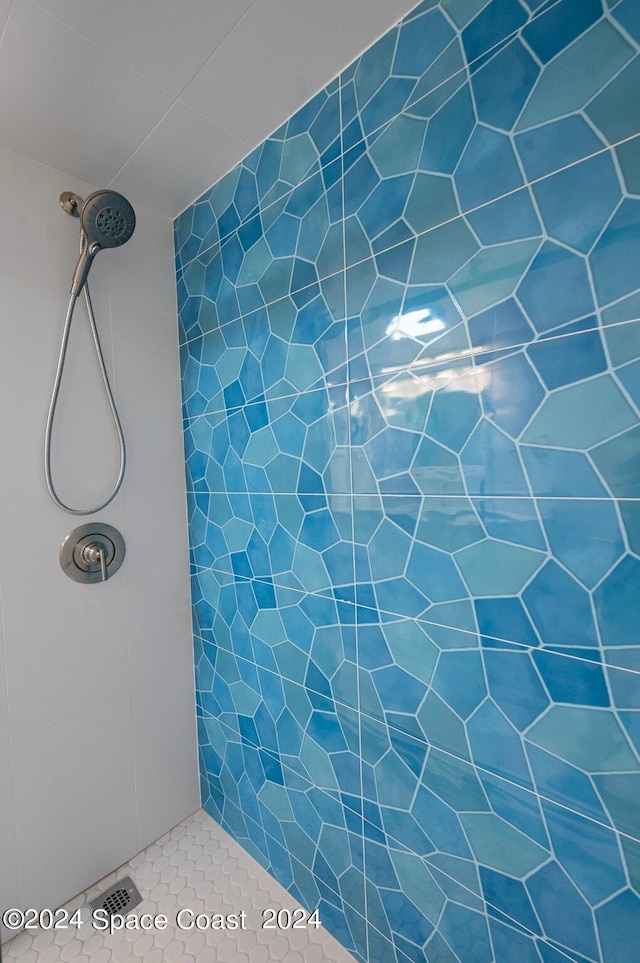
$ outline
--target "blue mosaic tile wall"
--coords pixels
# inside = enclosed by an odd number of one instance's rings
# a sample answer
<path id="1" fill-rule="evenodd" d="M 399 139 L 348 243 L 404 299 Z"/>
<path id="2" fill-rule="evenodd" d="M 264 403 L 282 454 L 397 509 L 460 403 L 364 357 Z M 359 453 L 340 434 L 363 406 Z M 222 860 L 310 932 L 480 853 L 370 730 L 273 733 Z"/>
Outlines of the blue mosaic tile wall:
<path id="1" fill-rule="evenodd" d="M 176 220 L 176 237 L 203 803 L 208 810 L 361 961 L 452 963 L 632 963 L 640 940 L 640 143 L 640 3 L 630 0 L 426 0 Z"/>

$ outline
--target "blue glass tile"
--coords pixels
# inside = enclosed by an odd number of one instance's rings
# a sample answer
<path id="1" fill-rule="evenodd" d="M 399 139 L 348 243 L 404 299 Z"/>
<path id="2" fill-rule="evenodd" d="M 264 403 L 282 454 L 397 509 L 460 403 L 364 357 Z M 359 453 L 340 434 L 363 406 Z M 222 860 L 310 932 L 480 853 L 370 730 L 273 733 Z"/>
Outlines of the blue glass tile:
<path id="1" fill-rule="evenodd" d="M 374 190 L 362 206 L 359 212 L 359 218 L 368 236 L 372 238 L 379 234 L 397 220 L 402 215 L 412 183 L 412 178 L 408 175 L 385 179 Z"/>
<path id="2" fill-rule="evenodd" d="M 475 963 L 491 963 L 493 956 L 489 940 L 486 917 L 467 908 L 448 902 L 440 922 L 439 930 L 449 945 L 461 960 L 468 959 L 473 959 Z"/>
<path id="3" fill-rule="evenodd" d="M 510 357 L 501 359 L 491 364 L 487 371 L 489 375 L 486 386 L 481 390 L 485 414 L 497 425 L 513 437 L 517 437 L 529 421 L 546 395 L 538 378 L 524 354 L 519 353 Z"/>
<path id="4" fill-rule="evenodd" d="M 586 455 L 576 452 L 522 446 L 520 450 L 534 495 L 542 496 L 596 498 L 607 497 L 608 493 L 592 467 Z"/>
<path id="5" fill-rule="evenodd" d="M 534 338 L 534 331 L 515 301 L 510 298 L 468 320 L 469 335 L 473 346 L 479 350 L 475 356 L 476 364 L 481 364 L 492 360 L 500 354 L 499 349 L 527 345 Z"/>
<path id="6" fill-rule="evenodd" d="M 636 362 L 618 370 L 618 376 L 623 386 L 627 391 L 632 399 L 637 408 L 640 404 L 640 364 Z"/>
<path id="7" fill-rule="evenodd" d="M 418 237 L 413 264 L 409 280 L 411 284 L 437 284 L 448 281 L 478 250 L 478 243 L 470 230 L 462 220 L 453 220 Z"/>
<path id="8" fill-rule="evenodd" d="M 592 456 L 596 466 L 602 474 L 611 491 L 615 496 L 637 498 L 638 494 L 637 471 L 640 458 L 640 429 L 634 428 L 595 448 Z"/>
<path id="9" fill-rule="evenodd" d="M 615 7 L 614 16 L 618 23 L 638 42 L 640 42 L 640 12 L 632 0 L 622 0 Z"/>
<path id="10" fill-rule="evenodd" d="M 620 69 L 633 55 L 632 48 L 607 20 L 601 20 L 580 37 L 549 64 L 541 75 L 516 128 L 522 130 L 571 113 L 582 108 Z"/>
<path id="11" fill-rule="evenodd" d="M 542 868 L 527 881 L 526 885 L 546 936 L 564 945 L 568 945 L 590 958 L 597 959 L 598 951 L 591 912 L 587 904 L 569 878 L 557 863 L 553 862 Z"/>
<path id="12" fill-rule="evenodd" d="M 534 260 L 518 289 L 518 295 L 530 319 L 539 332 L 543 332 L 576 318 L 593 313 L 593 306 L 585 263 L 583 259 L 550 242 L 546 242 Z"/>
<path id="13" fill-rule="evenodd" d="M 603 441 L 610 436 L 636 424 L 638 419 L 617 385 L 609 375 L 605 374 L 584 382 L 559 389 L 546 399 L 521 437 L 525 443 L 548 445 L 572 449 L 589 448 Z M 604 409 L 608 414 L 606 425 L 600 415 Z"/>
<path id="14" fill-rule="evenodd" d="M 563 806 L 590 817 L 597 822 L 609 826 L 609 821 L 596 794 L 590 779 L 580 770 L 533 745 L 527 745 L 527 755 L 532 769 L 537 790 L 543 796 L 559 803 Z"/>
<path id="15" fill-rule="evenodd" d="M 465 858 L 471 858 L 471 851 L 458 819 L 451 809 L 434 794 L 424 787 L 420 786 L 410 807 L 410 811 L 419 826 L 428 826 L 430 837 L 433 843 L 440 851 Z"/>
<path id="16" fill-rule="evenodd" d="M 594 593 L 595 608 L 603 644 L 614 646 L 635 644 L 637 640 L 638 625 L 640 624 L 640 561 L 628 555 L 615 568 Z"/>
<path id="17" fill-rule="evenodd" d="M 483 244 L 497 244 L 520 239 L 538 236 L 541 232 L 541 226 L 532 204 L 528 191 L 519 190 L 475 210 L 467 216 L 469 222 Z"/>
<path id="18" fill-rule="evenodd" d="M 610 144 L 615 144 L 626 138 L 635 136 L 640 128 L 640 113 L 633 93 L 638 82 L 640 65 L 636 56 L 623 71 L 594 98 L 586 111 L 589 117 L 604 135 Z M 622 3 L 615 12 L 625 12 L 625 7 Z M 626 10 L 631 10 L 627 3 Z"/>
<path id="19" fill-rule="evenodd" d="M 460 29 L 464 28 L 490 0 L 443 0 L 442 6 L 454 22 Z"/>
<path id="20" fill-rule="evenodd" d="M 553 555 L 580 581 L 588 588 L 593 588 L 622 555 L 625 550 L 614 505 L 607 501 L 590 501 L 579 499 L 545 499 L 538 504 Z"/>
<path id="21" fill-rule="evenodd" d="M 523 595 L 523 600 L 531 618 L 543 642 L 547 644 L 586 646 L 597 645 L 597 638 L 588 593 L 554 561 L 550 560 L 541 570 L 527 587 Z"/>
<path id="22" fill-rule="evenodd" d="M 540 244 L 536 240 L 514 241 L 509 244 L 483 248 L 466 264 L 462 267 L 450 281 L 451 290 L 468 316 L 476 314 L 512 295 Z"/>
<path id="23" fill-rule="evenodd" d="M 452 173 L 458 162 L 475 123 L 475 118 L 470 94 L 466 84 L 436 113 L 429 123 L 419 164 L 422 169 L 445 173 Z M 446 136 L 442 135 L 446 130 Z"/>
<path id="24" fill-rule="evenodd" d="M 637 288 L 637 279 L 631 268 L 640 250 L 640 232 L 638 228 L 640 221 L 640 201 L 625 199 L 590 255 L 596 292 L 601 304 L 606 304 L 632 292 Z"/>
<path id="25" fill-rule="evenodd" d="M 492 702 L 488 699 L 467 723 L 467 728 L 474 761 L 476 765 L 500 776 L 504 776 L 520 785 L 530 786 L 530 776 L 519 734 Z"/>
<path id="26" fill-rule="evenodd" d="M 450 178 L 428 174 L 418 173 L 411 188 L 405 208 L 405 219 L 417 234 L 425 231 L 457 216 L 459 212 Z"/>
<path id="27" fill-rule="evenodd" d="M 620 510 L 629 541 L 629 547 L 636 555 L 640 555 L 640 503 L 636 502 L 623 502 L 620 506 Z"/>
<path id="28" fill-rule="evenodd" d="M 495 427 L 483 418 L 479 423 L 462 451 L 461 459 L 469 492 L 475 495 L 529 495 L 528 489 L 514 443 Z"/>
<path id="29" fill-rule="evenodd" d="M 599 331 L 590 331 L 585 333 L 554 337 L 553 340 L 543 339 L 529 346 L 527 351 L 546 387 L 550 390 L 593 376 L 606 370 L 607 364 Z"/>
<path id="30" fill-rule="evenodd" d="M 542 219 L 550 236 L 587 254 L 619 202 L 621 194 L 619 180 L 610 154 L 602 154 L 582 161 L 546 178 L 532 187 L 539 207 Z M 584 204 L 585 195 L 594 198 L 587 208 Z"/>
<path id="31" fill-rule="evenodd" d="M 508 963 L 515 959 L 523 963 L 541 963 L 537 952 L 535 944 L 528 935 L 524 935 L 514 928 L 510 918 L 506 926 L 499 922 L 500 914 L 489 906 L 489 925 L 496 963 Z"/>
<path id="32" fill-rule="evenodd" d="M 502 639 L 528 646 L 537 646 L 539 642 L 532 625 L 520 600 L 515 598 L 481 598 L 474 602 L 480 633 L 489 639 Z"/>
<path id="33" fill-rule="evenodd" d="M 528 789 L 513 784 L 510 780 L 480 771 L 480 777 L 488 799 L 495 814 L 545 849 L 549 849 L 549 843 L 547 834 L 540 810 L 540 803 L 538 797 Z M 536 859 L 541 854 L 537 851 Z"/>
<path id="34" fill-rule="evenodd" d="M 624 963 L 629 957 L 629 951 L 631 947 L 637 946 L 640 938 L 640 900 L 631 890 L 626 890 L 596 911 L 596 917 L 602 945 L 606 960 L 611 963 Z"/>
<path id="35" fill-rule="evenodd" d="M 529 179 L 536 180 L 558 171 L 562 168 L 600 151 L 602 147 L 601 141 L 581 116 L 573 115 L 533 129 L 517 135 L 515 139 L 517 150 Z"/>
<path id="36" fill-rule="evenodd" d="M 593 652 L 588 649 L 582 650 L 571 648 L 564 649 L 554 648 L 553 650 L 539 651 L 533 654 L 533 660 L 552 698 L 556 702 L 583 705 L 608 706 L 610 702 L 606 683 L 601 665 L 595 662 Z"/>
<path id="37" fill-rule="evenodd" d="M 431 749 L 421 783 L 455 811 L 470 809 L 474 811 L 487 811 L 489 806 L 480 782 L 474 768 L 462 759 L 458 759 L 437 749 Z M 466 825 L 467 836 L 471 835 Z"/>
<path id="38" fill-rule="evenodd" d="M 510 130 L 517 118 L 539 74 L 539 69 L 535 61 L 519 39 L 515 38 L 472 75 L 472 83 L 479 121 L 504 130 Z M 600 0 L 591 0 L 598 5 Z"/>
<path id="39" fill-rule="evenodd" d="M 528 654 L 514 651 L 505 652 L 495 651 L 484 651 L 484 657 L 490 694 L 496 704 L 513 724 L 520 730 L 526 729 L 549 706 L 549 699 Z"/>
<path id="40" fill-rule="evenodd" d="M 479 652 L 475 651 L 467 652 L 442 652 L 432 684 L 434 689 L 446 704 L 452 708 L 462 719 L 466 719 L 482 701 L 486 695 L 486 688 L 484 678 L 483 663 Z"/>
<path id="41" fill-rule="evenodd" d="M 624 887 L 626 882 L 615 835 L 612 831 L 576 813 L 549 803 L 543 802 L 545 817 L 557 859 L 588 901 L 593 905 L 602 902 Z"/>
<path id="42" fill-rule="evenodd" d="M 527 16 L 521 4 L 513 0 L 492 0 L 472 21 L 463 31 L 462 38 L 467 60 L 472 68 L 477 67 L 487 58 L 482 55 L 493 52 L 503 40 L 519 29 L 527 21 Z"/>
<path id="43" fill-rule="evenodd" d="M 412 76 L 419 77 L 436 59 L 449 44 L 455 35 L 453 30 L 441 11 L 435 10 L 407 22 L 402 26 L 399 34 L 393 66 L 393 73 L 400 76 Z"/>
<path id="44" fill-rule="evenodd" d="M 602 11 L 601 0 L 564 0 L 561 4 L 555 6 L 523 28 L 522 35 L 543 63 L 548 62 L 600 18 Z"/>
<path id="45" fill-rule="evenodd" d="M 416 534 L 418 539 L 429 545 L 448 551 L 452 551 L 472 543 L 483 537 L 484 533 L 470 504 L 464 499 L 439 498 L 431 496 L 426 503 Z"/>
<path id="46" fill-rule="evenodd" d="M 487 910 L 491 916 L 495 916 L 498 910 L 498 919 L 505 919 L 509 923 L 515 920 L 532 933 L 540 934 L 540 928 L 527 893 L 521 882 L 503 874 L 481 866 L 480 875 L 484 897 L 488 905 Z"/>
<path id="47" fill-rule="evenodd" d="M 467 593 L 463 582 L 450 556 L 445 553 L 416 542 L 411 553 L 406 573 L 408 579 L 419 591 L 433 602 L 442 602 L 466 597 Z"/>
<path id="48" fill-rule="evenodd" d="M 452 42 L 443 52 L 424 72 L 415 87 L 405 109 L 413 115 L 423 118 L 430 118 L 465 84 L 464 63 L 458 42 Z"/>
<path id="49" fill-rule="evenodd" d="M 640 774 L 633 772 L 627 773 L 598 775 L 594 777 L 594 782 L 599 795 L 610 816 L 615 827 L 621 832 L 638 839 L 640 832 L 640 823 L 639 808 L 637 803 L 640 786 Z"/>
<path id="50" fill-rule="evenodd" d="M 511 143 L 506 136 L 482 126 L 478 126 L 472 135 L 456 170 L 455 179 L 463 213 L 497 198 L 521 186 L 522 179 Z"/>

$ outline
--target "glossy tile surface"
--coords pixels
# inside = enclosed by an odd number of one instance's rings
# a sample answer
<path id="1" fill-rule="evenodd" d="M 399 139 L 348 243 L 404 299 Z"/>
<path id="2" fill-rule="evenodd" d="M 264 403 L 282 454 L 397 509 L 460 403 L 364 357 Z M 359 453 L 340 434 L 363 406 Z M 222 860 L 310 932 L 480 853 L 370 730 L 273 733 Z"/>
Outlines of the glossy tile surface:
<path id="1" fill-rule="evenodd" d="M 302 902 L 326 912 L 333 934 L 361 961 L 613 963 L 631 958 L 638 923 L 640 763 L 639 674 L 640 582 L 638 309 L 639 157 L 632 150 L 640 125 L 629 91 L 638 61 L 632 14 L 621 4 L 605 17 L 600 1 L 543 4 L 516 0 L 426 0 L 175 221 L 203 799 L 205 807 Z"/>

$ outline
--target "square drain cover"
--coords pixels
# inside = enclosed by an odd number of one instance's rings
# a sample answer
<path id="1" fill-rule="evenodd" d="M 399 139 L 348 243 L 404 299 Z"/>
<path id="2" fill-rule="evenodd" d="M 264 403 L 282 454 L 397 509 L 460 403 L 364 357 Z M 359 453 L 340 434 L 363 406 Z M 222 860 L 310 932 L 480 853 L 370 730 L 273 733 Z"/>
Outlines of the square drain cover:
<path id="1" fill-rule="evenodd" d="M 110 917 L 116 914 L 126 915 L 143 900 L 131 877 L 125 877 L 118 881 L 90 902 L 93 911 L 100 909 L 105 910 Z"/>

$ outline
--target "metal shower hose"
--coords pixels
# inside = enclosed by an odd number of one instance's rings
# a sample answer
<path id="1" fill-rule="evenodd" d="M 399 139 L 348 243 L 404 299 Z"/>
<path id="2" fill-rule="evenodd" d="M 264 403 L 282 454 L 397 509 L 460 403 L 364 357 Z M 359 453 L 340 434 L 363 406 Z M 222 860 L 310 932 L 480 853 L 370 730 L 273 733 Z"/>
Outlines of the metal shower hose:
<path id="1" fill-rule="evenodd" d="M 91 331 L 104 388 L 113 419 L 118 439 L 120 467 L 115 486 L 107 499 L 98 505 L 85 509 L 75 509 L 64 504 L 57 495 L 51 475 L 51 439 L 53 423 L 64 367 L 76 297 L 72 294 L 67 310 L 52 394 L 47 417 L 44 448 L 45 460 L 45 478 L 48 491 L 52 499 L 58 508 L 72 515 L 79 516 L 93 514 L 105 508 L 116 496 L 121 486 L 125 474 L 126 454 L 124 436 L 106 370 L 87 282 L 84 284 L 84 297 Z"/>

